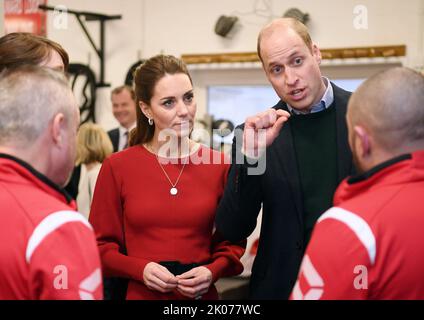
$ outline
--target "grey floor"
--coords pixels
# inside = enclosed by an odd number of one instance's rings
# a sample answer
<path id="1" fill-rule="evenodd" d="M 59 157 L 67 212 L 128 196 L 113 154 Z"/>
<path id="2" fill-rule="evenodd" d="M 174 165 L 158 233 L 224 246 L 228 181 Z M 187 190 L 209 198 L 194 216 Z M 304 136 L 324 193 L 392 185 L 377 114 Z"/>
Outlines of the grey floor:
<path id="1" fill-rule="evenodd" d="M 217 281 L 215 285 L 216 285 L 219 295 L 221 300 L 246 300 L 248 297 L 248 292 L 249 278 L 241 277 L 230 277 L 226 278 L 222 278 Z"/>

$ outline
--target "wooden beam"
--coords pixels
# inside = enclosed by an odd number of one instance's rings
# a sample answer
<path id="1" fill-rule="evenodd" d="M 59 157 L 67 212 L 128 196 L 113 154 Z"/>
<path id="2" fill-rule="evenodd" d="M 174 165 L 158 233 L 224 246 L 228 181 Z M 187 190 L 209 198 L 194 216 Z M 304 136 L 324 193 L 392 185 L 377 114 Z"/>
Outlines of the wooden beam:
<path id="1" fill-rule="evenodd" d="M 400 57 L 406 55 L 406 45 L 395 45 L 393 46 L 356 47 L 351 48 L 321 49 L 322 59 L 335 59 L 358 58 L 392 57 Z M 256 52 L 243 52 L 241 53 L 204 54 L 184 54 L 180 57 L 188 64 L 221 63 L 257 62 L 260 61 Z"/>

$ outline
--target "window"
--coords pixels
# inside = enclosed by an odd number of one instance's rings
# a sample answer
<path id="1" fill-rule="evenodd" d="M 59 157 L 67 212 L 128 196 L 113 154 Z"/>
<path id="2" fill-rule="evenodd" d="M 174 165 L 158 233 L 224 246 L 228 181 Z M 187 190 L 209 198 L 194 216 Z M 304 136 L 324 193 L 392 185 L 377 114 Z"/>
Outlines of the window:
<path id="1" fill-rule="evenodd" d="M 348 91 L 354 92 L 366 79 L 336 79 L 331 81 L 336 84 L 338 86 Z"/>
<path id="2" fill-rule="evenodd" d="M 235 127 L 243 123 L 247 117 L 268 109 L 276 104 L 280 100 L 271 86 L 263 85 L 252 85 L 246 86 L 238 85 L 236 86 L 208 86 L 208 113 L 213 116 L 213 120 L 227 120 L 232 122 Z M 365 79 L 337 79 L 332 81 L 338 86 L 350 91 L 354 91 Z M 215 134 L 213 138 L 214 145 L 222 143 L 231 144 L 233 137 L 233 133 L 223 139 Z"/>
<path id="3" fill-rule="evenodd" d="M 214 120 L 218 120 L 222 119 L 231 121 L 235 127 L 243 123 L 247 117 L 268 109 L 276 104 L 280 100 L 271 86 L 210 86 L 208 89 L 208 113 L 212 116 Z M 231 144 L 234 135 L 232 134 L 224 138 L 224 143 Z M 221 137 L 214 135 L 214 143 L 221 143 Z"/>

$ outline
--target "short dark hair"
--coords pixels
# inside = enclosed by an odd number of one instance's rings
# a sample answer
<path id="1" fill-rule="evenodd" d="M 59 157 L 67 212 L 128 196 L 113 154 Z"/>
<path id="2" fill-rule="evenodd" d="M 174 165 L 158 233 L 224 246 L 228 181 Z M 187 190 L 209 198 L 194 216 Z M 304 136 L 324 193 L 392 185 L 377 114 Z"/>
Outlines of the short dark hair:
<path id="1" fill-rule="evenodd" d="M 119 94 L 125 90 L 127 90 L 129 92 L 132 99 L 132 100 L 136 101 L 136 97 L 134 89 L 130 86 L 126 85 L 122 85 L 115 88 L 111 91 L 111 96 L 117 94 Z"/>
<path id="2" fill-rule="evenodd" d="M 424 77 L 417 71 L 404 67 L 394 67 L 378 73 L 368 79 L 353 93 L 348 105 L 348 117 L 352 125 L 364 125 L 374 134 L 374 138 L 387 150 L 402 153 L 410 153 L 405 147 L 417 146 L 424 147 L 424 110 L 423 106 L 424 96 Z"/>

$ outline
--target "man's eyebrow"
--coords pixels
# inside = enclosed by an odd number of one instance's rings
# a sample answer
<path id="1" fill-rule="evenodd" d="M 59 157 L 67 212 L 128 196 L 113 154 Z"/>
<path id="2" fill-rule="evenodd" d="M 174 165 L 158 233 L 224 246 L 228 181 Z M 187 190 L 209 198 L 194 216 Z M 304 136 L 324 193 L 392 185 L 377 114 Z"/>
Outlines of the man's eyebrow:
<path id="1" fill-rule="evenodd" d="M 288 57 L 288 59 L 290 59 L 295 56 L 300 55 L 299 51 L 296 50 L 292 52 Z"/>
<path id="2" fill-rule="evenodd" d="M 291 60 L 293 57 L 298 56 L 303 54 L 299 51 L 300 50 L 295 49 L 294 51 L 287 56 L 286 61 Z M 273 61 L 271 60 L 268 65 L 268 68 L 270 68 L 276 65 L 280 65 L 281 63 L 281 62 L 277 60 Z"/>

